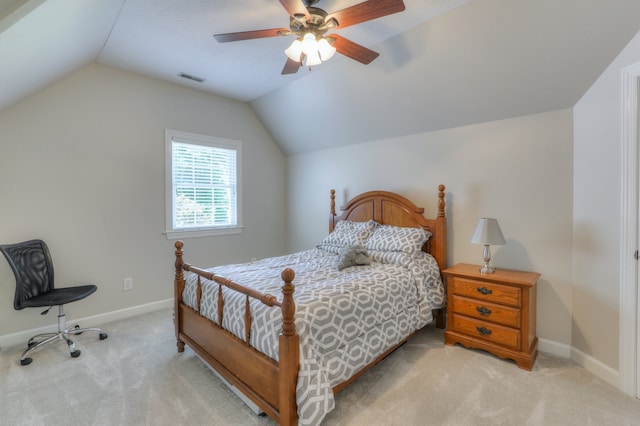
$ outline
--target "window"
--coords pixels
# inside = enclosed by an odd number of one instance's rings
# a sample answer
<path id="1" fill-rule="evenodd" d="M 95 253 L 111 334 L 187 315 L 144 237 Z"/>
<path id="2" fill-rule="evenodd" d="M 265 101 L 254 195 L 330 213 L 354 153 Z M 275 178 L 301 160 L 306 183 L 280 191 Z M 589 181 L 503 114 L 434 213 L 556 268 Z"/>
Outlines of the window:
<path id="1" fill-rule="evenodd" d="M 175 131 L 165 130 L 166 218 L 166 234 L 169 239 L 201 236 L 234 234 L 242 232 L 240 200 L 240 176 L 241 142 L 237 141 Z"/>

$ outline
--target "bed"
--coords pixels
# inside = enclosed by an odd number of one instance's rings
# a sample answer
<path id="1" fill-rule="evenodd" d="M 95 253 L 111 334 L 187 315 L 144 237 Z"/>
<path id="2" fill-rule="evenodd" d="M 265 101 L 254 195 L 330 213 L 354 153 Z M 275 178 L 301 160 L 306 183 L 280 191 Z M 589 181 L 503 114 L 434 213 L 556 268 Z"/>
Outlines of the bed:
<path id="1" fill-rule="evenodd" d="M 175 329 L 178 351 L 183 352 L 186 344 L 207 364 L 280 425 L 318 424 L 334 406 L 333 396 L 408 340 L 417 331 L 434 320 L 437 327 L 443 328 L 445 295 L 440 273 L 446 266 L 446 227 L 444 185 L 439 185 L 437 193 L 437 216 L 431 220 L 424 216 L 424 210 L 401 195 L 385 191 L 370 191 L 352 198 L 336 214 L 335 191 L 331 189 L 329 233 L 315 248 L 289 255 L 242 264 L 208 268 L 196 267 L 185 262 L 183 241 L 175 242 Z"/>

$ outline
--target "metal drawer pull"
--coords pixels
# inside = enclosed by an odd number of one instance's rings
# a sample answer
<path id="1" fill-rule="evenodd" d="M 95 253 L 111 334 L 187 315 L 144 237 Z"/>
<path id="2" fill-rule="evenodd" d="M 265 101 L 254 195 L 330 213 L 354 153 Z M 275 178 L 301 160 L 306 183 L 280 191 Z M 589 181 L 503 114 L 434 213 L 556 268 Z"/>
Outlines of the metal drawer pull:
<path id="1" fill-rule="evenodd" d="M 486 336 L 491 334 L 492 332 L 491 330 L 487 329 L 484 327 L 476 327 L 477 331 L 481 334 Z"/>
<path id="2" fill-rule="evenodd" d="M 477 288 L 477 291 L 484 295 L 492 294 L 492 290 L 485 288 L 487 287 L 483 287 L 481 288 Z"/>
<path id="3" fill-rule="evenodd" d="M 491 310 L 483 306 L 484 307 L 477 307 L 476 309 L 478 313 L 485 316 L 491 314 L 492 312 Z"/>

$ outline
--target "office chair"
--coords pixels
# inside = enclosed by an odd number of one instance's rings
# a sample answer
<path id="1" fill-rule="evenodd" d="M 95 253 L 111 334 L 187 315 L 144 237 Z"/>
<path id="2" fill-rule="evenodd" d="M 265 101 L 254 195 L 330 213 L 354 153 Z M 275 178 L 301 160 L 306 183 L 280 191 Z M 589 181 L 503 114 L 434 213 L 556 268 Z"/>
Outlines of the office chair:
<path id="1" fill-rule="evenodd" d="M 45 316 L 53 306 L 58 306 L 58 331 L 53 333 L 42 333 L 32 337 L 27 343 L 27 347 L 22 354 L 20 360 L 21 365 L 29 365 L 33 359 L 27 356 L 30 352 L 58 339 L 64 340 L 68 344 L 71 357 L 77 358 L 81 353 L 80 349 L 76 349 L 75 344 L 68 336 L 90 331 L 98 331 L 100 341 L 105 339 L 109 336 L 98 328 L 80 328 L 78 324 L 72 328 L 67 329 L 63 305 L 83 299 L 94 293 L 98 288 L 94 285 L 85 285 L 62 288 L 54 288 L 54 276 L 53 265 L 49 250 L 44 241 L 36 239 L 14 244 L 0 245 L 0 250 L 6 258 L 15 276 L 16 284 L 16 290 L 14 300 L 14 309 L 19 310 L 30 307 L 48 307 L 40 314 Z"/>

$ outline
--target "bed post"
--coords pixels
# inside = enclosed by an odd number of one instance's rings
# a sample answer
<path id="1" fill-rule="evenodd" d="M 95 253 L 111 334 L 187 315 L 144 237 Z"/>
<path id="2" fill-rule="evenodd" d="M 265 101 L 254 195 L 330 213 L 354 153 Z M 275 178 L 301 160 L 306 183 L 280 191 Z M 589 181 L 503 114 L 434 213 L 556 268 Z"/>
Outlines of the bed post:
<path id="1" fill-rule="evenodd" d="M 298 425 L 296 397 L 296 390 L 299 366 L 299 335 L 297 334 L 294 317 L 295 313 L 295 306 L 293 296 L 295 287 L 292 283 L 295 276 L 293 269 L 286 268 L 281 274 L 284 284 L 282 288 L 283 295 L 282 308 L 282 315 L 283 321 L 282 328 L 282 332 L 279 338 L 279 364 L 280 368 L 279 387 L 279 403 L 280 425 Z"/>
<path id="2" fill-rule="evenodd" d="M 445 186 L 441 183 L 438 187 L 438 217 L 445 217 Z"/>
<path id="3" fill-rule="evenodd" d="M 446 251 L 447 243 L 447 222 L 445 214 L 445 185 L 441 184 L 438 187 L 438 211 L 437 216 L 435 219 L 436 237 L 435 252 L 432 253 L 436 259 L 441 270 L 447 269 L 447 249 Z"/>
<path id="4" fill-rule="evenodd" d="M 185 284 L 183 270 L 183 242 L 179 240 L 175 242 L 176 251 L 175 252 L 175 268 L 174 291 L 174 320 L 176 340 L 176 345 L 179 353 L 184 351 L 185 343 L 179 338 L 180 330 L 180 313 L 179 308 L 182 301 L 182 295 Z"/>
<path id="5" fill-rule="evenodd" d="M 441 271 L 447 267 L 446 235 L 447 227 L 445 211 L 445 185 L 441 184 L 438 187 L 438 211 L 436 221 L 437 234 L 439 241 L 437 251 L 438 249 L 437 257 L 439 266 Z M 436 328 L 444 329 L 446 325 L 446 306 L 435 311 Z"/>
<path id="6" fill-rule="evenodd" d="M 335 190 L 331 188 L 330 195 L 331 203 L 330 212 L 329 233 L 330 233 L 334 230 L 335 224 L 336 215 L 335 208 Z"/>

